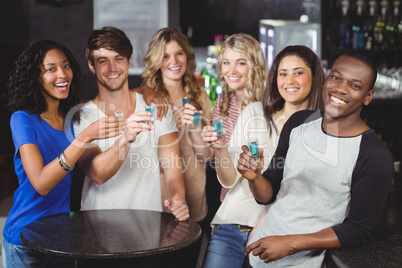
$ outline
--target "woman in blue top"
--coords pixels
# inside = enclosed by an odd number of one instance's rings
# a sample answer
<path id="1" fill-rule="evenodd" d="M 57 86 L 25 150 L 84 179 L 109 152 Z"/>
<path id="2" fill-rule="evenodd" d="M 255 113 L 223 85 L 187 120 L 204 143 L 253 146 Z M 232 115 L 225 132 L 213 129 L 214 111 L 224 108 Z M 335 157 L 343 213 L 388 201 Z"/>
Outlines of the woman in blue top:
<path id="1" fill-rule="evenodd" d="M 15 68 L 11 74 L 8 86 L 10 99 L 8 106 L 13 112 L 10 123 L 15 149 L 14 162 L 15 170 L 19 180 L 19 186 L 14 195 L 14 204 L 7 218 L 3 233 L 2 256 L 4 267 L 74 267 L 74 260 L 48 256 L 32 250 L 22 245 L 20 238 L 20 232 L 28 224 L 42 217 L 70 211 L 71 170 L 92 140 L 111 137 L 121 134 L 124 126 L 124 119 L 104 118 L 94 123 L 75 138 L 71 127 L 73 120 L 79 120 L 79 114 L 73 112 L 78 110 L 79 92 L 83 80 L 78 63 L 70 51 L 59 43 L 49 40 L 34 41 L 21 55 L 17 60 Z"/>

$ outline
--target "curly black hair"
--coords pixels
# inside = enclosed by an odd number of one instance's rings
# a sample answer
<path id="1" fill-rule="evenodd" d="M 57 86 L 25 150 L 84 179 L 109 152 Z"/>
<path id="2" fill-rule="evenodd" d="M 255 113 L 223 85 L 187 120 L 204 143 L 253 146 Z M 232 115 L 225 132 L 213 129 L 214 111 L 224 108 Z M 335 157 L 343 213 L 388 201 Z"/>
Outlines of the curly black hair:
<path id="1" fill-rule="evenodd" d="M 10 73 L 9 83 L 7 84 L 9 101 L 6 107 L 13 112 L 20 110 L 26 110 L 30 113 L 39 115 L 47 110 L 47 103 L 42 91 L 42 87 L 39 81 L 41 73 L 41 65 L 47 52 L 53 49 L 58 49 L 64 53 L 70 63 L 73 73 L 73 77 L 68 97 L 60 101 L 59 110 L 65 119 L 67 114 L 74 106 L 78 104 L 80 99 L 79 95 L 85 77 L 80 71 L 80 66 L 70 50 L 56 41 L 48 40 L 38 40 L 31 43 L 16 60 L 15 67 Z M 75 113 L 74 119 L 78 119 L 79 113 Z"/>

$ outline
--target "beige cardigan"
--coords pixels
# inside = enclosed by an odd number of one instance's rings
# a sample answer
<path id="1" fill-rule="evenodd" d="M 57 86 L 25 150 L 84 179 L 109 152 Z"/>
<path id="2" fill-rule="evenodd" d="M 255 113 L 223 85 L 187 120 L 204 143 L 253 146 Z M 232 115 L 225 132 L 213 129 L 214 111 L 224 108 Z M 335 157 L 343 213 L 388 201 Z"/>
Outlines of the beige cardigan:
<path id="1" fill-rule="evenodd" d="M 206 217 L 207 213 L 206 193 L 205 192 L 206 180 L 205 165 L 197 160 L 191 145 L 190 133 L 185 131 L 182 129 L 179 133 L 179 140 L 180 152 L 184 169 L 185 186 L 186 194 L 186 200 L 189 207 L 190 215 L 190 219 L 198 222 L 202 220 Z M 203 110 L 203 124 L 210 121 L 211 115 L 212 104 L 206 92 L 204 90 L 200 97 Z M 170 197 L 169 189 L 168 191 L 164 174 L 161 171 L 161 180 L 162 202 Z M 182 106 L 181 100 L 175 100 L 172 104 L 172 109 L 174 110 Z M 162 203 L 165 212 L 169 212 Z"/>

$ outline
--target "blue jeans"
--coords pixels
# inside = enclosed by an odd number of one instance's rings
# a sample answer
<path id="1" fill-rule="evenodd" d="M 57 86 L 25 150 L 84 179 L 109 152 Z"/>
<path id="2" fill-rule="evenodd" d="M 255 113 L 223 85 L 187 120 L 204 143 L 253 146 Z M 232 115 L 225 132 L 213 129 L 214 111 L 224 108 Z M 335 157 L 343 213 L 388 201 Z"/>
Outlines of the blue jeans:
<path id="1" fill-rule="evenodd" d="M 203 267 L 208 268 L 241 268 L 245 259 L 245 251 L 247 243 L 250 233 L 250 231 L 244 231 L 240 232 L 238 224 L 223 224 L 221 225 L 216 225 L 213 230 L 212 235 Z"/>
<path id="2" fill-rule="evenodd" d="M 21 245 L 16 245 L 8 243 L 3 237 L 2 250 L 2 260 L 4 268 L 39 268 L 55 267 L 60 268 L 71 268 L 75 267 L 75 260 L 72 258 L 68 258 L 45 254 L 35 251 L 25 246 Z"/>

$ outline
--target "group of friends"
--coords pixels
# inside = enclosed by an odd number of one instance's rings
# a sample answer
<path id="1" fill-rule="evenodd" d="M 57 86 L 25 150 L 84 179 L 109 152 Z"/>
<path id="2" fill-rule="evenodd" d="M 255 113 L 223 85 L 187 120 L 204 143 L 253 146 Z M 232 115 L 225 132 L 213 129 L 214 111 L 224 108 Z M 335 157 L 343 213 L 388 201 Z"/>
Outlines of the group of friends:
<path id="1" fill-rule="evenodd" d="M 190 219 L 203 224 L 207 215 L 205 164 L 213 161 L 218 181 L 222 186 L 221 203 L 211 222 L 212 232 L 203 267 L 322 267 L 327 249 L 359 246 L 367 241 L 385 204 L 393 172 L 393 155 L 360 116 L 363 107 L 372 102 L 377 74 L 376 64 L 362 52 L 348 52 L 336 59 L 326 79 L 319 57 L 311 49 L 300 45 L 285 47 L 275 58 L 269 71 L 258 41 L 250 35 L 242 33 L 232 35 L 223 42 L 218 59 L 219 81 L 223 83 L 222 92 L 213 106 L 206 92 L 195 75 L 196 61 L 188 39 L 175 27 L 162 28 L 153 36 L 144 60 L 146 66 L 142 74 L 143 86 L 130 90 L 128 78 L 133 48 L 124 31 L 108 26 L 91 32 L 86 43 L 86 55 L 89 68 L 96 78 L 98 89 L 96 97 L 82 105 L 80 97 L 83 79 L 79 65 L 71 52 L 60 43 L 49 40 L 34 41 L 18 58 L 8 84 L 9 94 L 8 108 L 13 112 L 10 122 L 15 149 L 14 162 L 20 185 L 14 195 L 14 204 L 7 218 L 3 233 L 2 254 L 4 267 L 74 267 L 74 260 L 42 254 L 23 245 L 20 238 L 21 229 L 38 218 L 70 211 L 70 199 L 73 168 L 78 165 L 85 175 L 81 200 L 81 210 L 106 209 L 139 209 L 171 212 L 179 222 Z M 249 139 L 258 139 L 259 157 L 253 157 L 248 146 Z M 223 117 L 223 133 L 219 136 L 210 121 Z M 201 112 L 201 129 L 194 125 L 194 112 Z M 150 104 L 156 109 L 154 115 L 144 109 Z M 191 102 L 183 104 L 182 98 L 188 98 Z"/>

